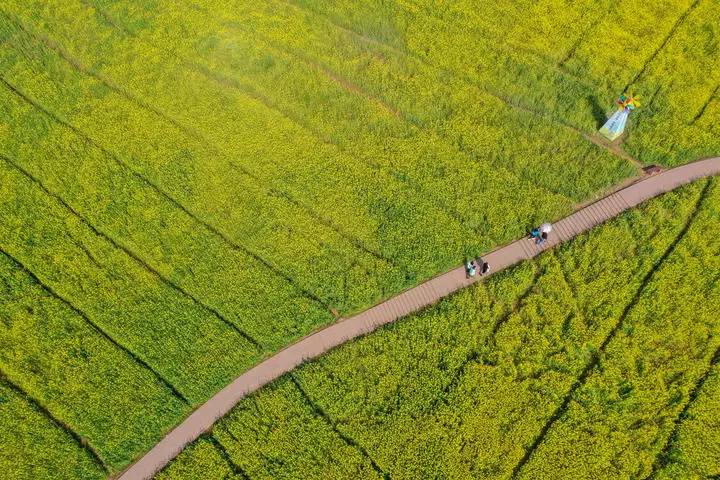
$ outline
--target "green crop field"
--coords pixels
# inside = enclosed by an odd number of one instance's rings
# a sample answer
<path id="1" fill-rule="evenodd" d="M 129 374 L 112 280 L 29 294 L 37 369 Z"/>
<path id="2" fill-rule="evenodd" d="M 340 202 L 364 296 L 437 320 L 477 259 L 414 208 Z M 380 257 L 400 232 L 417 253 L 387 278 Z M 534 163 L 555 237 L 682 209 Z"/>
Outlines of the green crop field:
<path id="1" fill-rule="evenodd" d="M 566 478 L 706 478 L 720 474 L 720 412 L 718 408 L 720 367 L 720 181 L 702 181 L 658 198 L 578 237 L 570 243 L 495 276 L 436 305 L 304 365 L 244 400 L 207 435 L 186 449 L 157 479 L 290 478 L 509 478 L 537 479 Z"/>
<path id="2" fill-rule="evenodd" d="M 106 477 L 124 468 L 223 386 L 271 353 L 341 316 L 347 316 L 523 234 L 535 223 L 562 218 L 579 205 L 639 175 L 642 164 L 673 166 L 720 153 L 720 3 L 716 0 L 530 2 L 328 1 L 94 0 L 4 0 L 0 5 L 0 412 L 0 469 L 14 479 Z M 378 470 L 358 448 L 326 428 L 326 413 L 310 412 L 287 379 L 280 382 L 295 405 L 278 407 L 277 415 L 302 414 L 317 436 L 318 460 L 308 471 L 338 463 L 349 476 Z M 617 288 L 633 288 L 675 234 L 649 218 L 626 228 L 651 237 L 652 252 L 638 240 L 636 264 L 617 269 Z M 682 423 L 664 463 L 678 470 L 703 459 L 681 445 L 702 445 L 703 415 L 712 416 L 711 394 L 701 393 L 686 415 L 702 420 Z M 643 96 L 623 139 L 611 145 L 596 134 L 619 94 L 631 89 Z M 479 322 L 492 322 L 519 293 L 535 271 L 527 265 L 492 281 L 497 291 Z M 374 435 L 387 435 L 371 444 L 388 458 L 401 453 L 387 424 L 346 427 L 360 446 Z M 559 370 L 566 375 L 541 387 L 561 399 L 589 351 L 580 346 Z M 513 446 L 497 444 L 487 453 L 516 448 L 502 460 L 512 462 L 546 412 L 536 412 Z M 226 468 L 215 449 L 228 438 L 219 434 L 193 446 L 203 461 Z M 588 334 L 596 343 L 618 317 L 612 309 L 594 319 Z M 339 389 L 328 398 L 328 409 L 357 407 L 363 399 Z M 408 416 L 420 416 L 421 392 L 411 391 L 397 403 Z M 458 350 L 444 373 L 421 387 L 436 390 L 468 351 Z M 444 324 L 456 314 L 446 305 L 419 318 Z M 572 286 L 591 299 L 606 285 L 582 286 L 579 277 Z M 278 430 L 277 444 L 262 445 L 280 452 L 295 434 Z M 427 459 L 406 468 L 426 468 L 435 453 L 417 437 Z M 498 355 L 496 367 L 529 371 Z M 474 305 L 485 286 L 459 296 Z M 279 452 L 274 469 L 287 470 L 293 464 Z M 306 368 L 297 380 L 310 393 L 310 373 Z M 536 469 L 540 448 L 522 470 Z M 550 429 L 543 448 L 553 448 L 555 430 Z M 677 212 L 681 216 L 693 209 L 678 200 Z M 391 409 L 379 397 L 373 400 L 380 412 Z M 403 361 L 424 365 L 410 350 Z M 630 301 L 616 293 L 612 301 L 624 306 Z M 461 431 L 433 425 L 446 436 Z M 387 331 L 371 341 L 390 342 Z M 701 297 L 688 289 L 689 303 Z M 708 376 L 707 391 L 718 382 Z M 690 386 L 692 375 L 677 381 Z"/>

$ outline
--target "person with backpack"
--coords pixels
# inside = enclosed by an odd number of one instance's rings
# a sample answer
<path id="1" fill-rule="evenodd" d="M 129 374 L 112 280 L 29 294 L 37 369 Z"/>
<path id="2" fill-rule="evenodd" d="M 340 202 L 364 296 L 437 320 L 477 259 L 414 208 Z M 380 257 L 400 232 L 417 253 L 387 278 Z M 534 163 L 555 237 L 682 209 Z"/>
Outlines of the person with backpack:
<path id="1" fill-rule="evenodd" d="M 536 245 L 540 245 L 548 238 L 548 234 L 552 231 L 552 224 L 546 222 L 531 231 L 530 236 L 531 239 L 536 239 Z"/>
<path id="2" fill-rule="evenodd" d="M 466 278 L 474 277 L 476 274 L 476 267 L 477 269 L 475 262 L 472 260 L 465 265 L 466 271 Z"/>

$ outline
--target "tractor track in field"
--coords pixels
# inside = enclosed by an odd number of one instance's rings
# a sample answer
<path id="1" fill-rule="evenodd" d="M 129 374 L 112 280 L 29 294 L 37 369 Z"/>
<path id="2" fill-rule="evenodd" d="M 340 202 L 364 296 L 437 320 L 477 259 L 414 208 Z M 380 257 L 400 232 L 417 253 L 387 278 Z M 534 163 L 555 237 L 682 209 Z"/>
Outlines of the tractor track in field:
<path id="1" fill-rule="evenodd" d="M 666 35 L 661 43 L 651 55 L 643 64 L 641 69 L 628 83 L 624 88 L 623 91 L 627 91 L 629 87 L 633 85 L 645 72 L 647 68 L 662 51 L 673 36 L 679 27 L 683 24 L 686 19 L 699 4 L 701 0 L 694 0 L 694 2 L 685 10 Z"/>
<path id="2" fill-rule="evenodd" d="M 340 30 L 351 34 L 363 42 L 375 45 L 379 45 L 412 58 L 430 68 L 440 72 L 447 71 L 467 85 L 471 86 L 510 107 L 527 113 L 535 117 L 560 126 L 575 134 L 579 135 L 603 149 L 632 163 L 636 166 L 643 167 L 642 163 L 638 161 L 622 150 L 620 148 L 586 133 L 571 125 L 556 118 L 550 118 L 547 113 L 540 112 L 516 102 L 478 82 L 466 75 L 455 71 L 451 71 L 444 67 L 437 66 L 413 51 L 402 52 L 388 44 L 379 40 L 373 39 L 369 41 L 368 37 L 356 31 L 338 24 L 326 15 L 311 9 L 296 4 L 288 0 L 278 0 L 289 5 L 293 5 L 297 8 L 323 18 L 331 25 Z M 437 21 L 444 22 L 448 21 L 435 17 Z"/>
<path id="3" fill-rule="evenodd" d="M 366 334 L 407 315 L 431 305 L 458 290 L 479 281 L 479 277 L 466 278 L 464 265 L 440 275 L 352 317 L 342 319 L 296 341 L 247 371 L 197 409 L 144 456 L 117 477 L 123 480 L 149 479 L 180 453 L 184 447 L 205 433 L 216 421 L 227 413 L 243 398 L 298 366 L 304 361 L 318 356 L 350 340 Z M 501 247 L 482 257 L 493 266 L 493 273 L 534 257 L 649 199 L 698 179 L 720 174 L 720 156 L 663 171 L 610 194 L 555 223 L 552 236 L 540 247 L 525 238 Z M 597 364 L 603 351 L 667 255 L 671 254 L 687 232 L 712 183 L 709 179 L 697 202 L 696 207 L 675 239 L 645 277 L 634 297 L 625 310 L 575 384 L 581 385 Z M 578 386 L 574 386 L 534 442 L 535 447 L 540 444 L 546 433 L 568 404 Z M 516 465 L 516 474 L 532 454 L 532 448 L 524 455 L 528 458 Z"/>
<path id="4" fill-rule="evenodd" d="M 170 124 L 189 137 L 198 141 L 204 147 L 208 149 L 217 156 L 224 157 L 227 155 L 205 137 L 159 109 L 145 102 L 127 90 L 115 84 L 108 79 L 84 65 L 81 61 L 71 55 L 53 41 L 47 37 L 30 31 L 19 20 L 15 19 L 7 18 L 24 33 L 52 50 L 62 59 L 81 74 L 91 77 L 135 105 L 152 113 L 165 122 Z M 281 191 L 267 186 L 259 177 L 243 166 L 232 161 L 228 164 L 264 190 L 266 195 L 270 195 L 282 198 L 300 210 L 304 211 L 314 220 L 332 230 L 346 241 L 366 254 L 380 261 L 399 269 L 398 265 L 390 258 L 379 252 L 366 247 L 362 241 L 347 233 L 312 208 L 298 200 L 286 191 Z M 171 55 L 176 58 L 185 66 L 216 82 L 220 82 L 217 78 L 209 76 L 207 72 L 193 64 L 189 64 L 176 56 L 173 52 L 169 52 L 151 44 L 153 48 Z M 127 35 L 145 41 L 123 29 Z M 119 29 L 118 22 L 108 22 Z M 298 123 L 287 117 L 290 122 Z M 275 166 L 282 167 L 276 163 L 272 162 Z M 109 16 L 101 15 L 107 20 Z"/>
<path id="5" fill-rule="evenodd" d="M 397 107 L 379 98 L 375 95 L 354 84 L 312 58 L 286 47 L 259 33 L 254 33 L 255 37 L 262 39 L 268 48 L 280 54 L 300 62 L 309 69 L 329 79 L 351 94 L 363 97 L 367 101 L 378 106 L 409 126 L 420 131 L 430 130 L 435 134 L 444 139 L 451 148 L 456 148 L 471 159 L 476 165 L 488 168 L 506 174 L 521 183 L 533 182 L 519 174 L 497 163 L 485 163 L 477 159 L 477 155 L 458 145 L 437 129 L 431 129 L 427 122 L 412 119 Z M 235 78 L 236 84 L 242 84 L 241 92 L 252 97 L 259 96 L 261 102 L 271 109 L 277 112 L 292 122 L 307 130 L 320 139 L 336 146 L 339 150 L 351 157 L 358 159 L 356 155 L 336 141 L 326 141 L 324 135 L 318 132 L 301 120 L 295 118 L 269 100 L 266 96 L 248 82 L 239 82 Z M 414 190 L 422 194 L 422 187 L 410 180 L 400 171 L 394 171 L 391 164 L 387 171 L 392 177 L 405 184 Z M 434 202 L 436 206 L 444 210 L 460 223 L 476 231 L 480 230 L 467 224 L 462 216 L 453 206 L 440 202 Z M 233 21 L 214 16 L 220 24 L 226 25 L 244 35 L 248 34 Z M 535 188 L 550 194 L 570 198 L 548 186 L 535 184 Z M 369 38 L 329 21 L 332 27 L 361 38 L 366 42 Z M 383 171 L 383 166 L 368 159 L 360 160 L 379 171 Z M 409 55 L 435 71 L 440 69 L 418 57 Z M 294 7 L 300 11 L 306 10 L 288 1 L 278 0 L 283 4 Z M 371 42 L 377 45 L 383 45 L 381 41 Z M 408 56 L 407 52 L 401 55 Z"/>
<path id="6" fill-rule="evenodd" d="M 263 352 L 263 347 L 258 341 L 235 325 L 232 321 L 228 320 L 214 308 L 205 304 L 189 292 L 158 271 L 134 252 L 107 234 L 101 231 L 86 218 L 79 213 L 58 194 L 49 190 L 39 179 L 35 177 L 16 162 L 0 152 L 0 158 L 38 187 L 47 195 L 51 197 L 91 230 L 94 234 L 104 239 L 117 249 L 123 252 L 147 271 L 168 286 L 190 300 L 201 309 L 211 314 L 256 348 L 259 352 Z M 76 242 L 95 265 L 104 270 L 97 260 L 81 242 Z"/>
<path id="7" fill-rule="evenodd" d="M 142 184 L 153 190 L 156 194 L 175 207 L 215 236 L 221 239 L 227 246 L 248 256 L 282 279 L 294 289 L 325 308 L 329 308 L 328 303 L 300 285 L 291 277 L 262 257 L 248 248 L 236 242 L 209 223 L 201 219 L 172 197 L 113 153 L 105 148 L 72 124 L 63 120 L 32 99 L 0 75 L 0 84 L 4 84 L 8 89 L 49 118 L 68 129 L 81 138 L 89 145 L 97 149 L 121 167 L 126 170 Z"/>
<path id="8" fill-rule="evenodd" d="M 643 291 L 652 278 L 653 275 L 664 261 L 667 256 L 671 254 L 678 242 L 681 241 L 690 226 L 694 217 L 697 212 L 697 205 L 700 205 L 711 182 L 708 182 L 704 189 L 702 194 L 698 200 L 695 211 L 690 215 L 684 228 L 679 234 L 676 238 L 674 242 L 668 248 L 662 256 L 643 280 L 638 291 L 636 293 L 629 305 L 626 308 L 615 326 L 611 330 L 609 334 L 605 339 L 602 344 L 600 348 L 595 354 L 588 365 L 584 368 L 581 376 L 574 382 L 580 382 L 580 385 L 573 385 L 570 392 L 565 399 L 561 405 L 564 411 L 560 412 L 556 411 L 551 418 L 553 422 L 560 418 L 564 412 L 568 404 L 572 399 L 572 396 L 575 391 L 582 386 L 587 378 L 592 372 L 595 367 L 601 362 L 602 353 L 604 349 L 621 326 L 627 315 L 637 301 L 640 297 Z M 602 144 L 595 140 L 598 138 L 594 138 L 590 135 L 586 135 L 581 131 L 569 125 L 563 125 L 568 128 L 583 136 L 588 140 L 599 145 L 602 148 L 604 148 L 610 151 L 616 155 L 618 155 L 632 162 L 637 166 L 643 166 L 641 164 L 631 157 L 618 149 L 613 150 L 612 148 Z M 57 51 L 59 55 L 67 61 L 75 68 L 93 77 L 102 82 L 107 86 L 112 89 L 112 85 L 102 79 L 102 78 L 95 75 L 91 72 L 87 72 L 80 69 L 78 65 L 80 64 L 73 63 L 72 57 L 66 58 L 63 56 L 62 49 L 58 50 L 57 47 L 54 47 L 43 40 L 44 37 L 36 37 L 42 42 L 49 46 Z M 530 459 L 535 448 L 541 444 L 544 437 L 549 430 L 552 426 L 552 423 L 545 428 L 541 432 L 541 437 L 539 441 L 534 442 L 531 453 L 526 452 L 525 456 L 521 462 L 516 468 L 513 472 L 513 476 L 518 473 L 524 464 Z M 123 89 L 118 89 L 117 91 L 127 97 L 128 99 L 133 100 L 141 106 L 148 109 L 156 114 L 161 116 L 166 120 L 171 122 L 174 126 L 178 128 L 183 129 L 182 125 L 181 125 L 170 118 L 165 116 L 161 111 L 154 109 L 154 107 L 145 105 L 127 94 Z M 665 39 L 665 40 L 661 46 L 646 63 L 646 67 L 654 58 L 664 47 L 676 29 L 682 22 L 697 4 L 697 0 L 685 13 L 681 19 L 676 23 L 671 32 Z M 233 470 L 233 472 L 246 478 L 246 476 L 239 467 L 230 461 L 226 460 Z M 107 152 L 103 147 L 96 143 L 87 135 L 81 134 L 83 138 L 84 138 L 88 141 L 93 145 L 99 148 L 104 152 L 114 156 L 111 152 Z M 706 103 L 701 109 L 695 120 L 701 116 L 707 106 L 713 101 L 715 93 L 717 92 L 717 87 L 715 91 L 710 97 Z M 531 114 L 536 115 L 542 117 L 546 117 L 543 113 L 530 110 L 526 108 L 521 105 L 513 105 L 517 108 L 528 112 Z M 462 369 L 466 367 L 470 360 L 478 359 L 478 355 L 475 355 L 475 357 L 467 359 L 462 366 L 461 369 L 456 372 L 458 376 L 462 373 Z M 705 375 L 701 380 L 700 383 L 696 384 L 696 389 L 692 392 L 696 395 L 701 387 L 701 383 L 704 382 L 705 376 L 707 376 L 707 371 Z M 342 83 L 342 79 L 332 77 L 332 72 L 326 73 L 325 74 L 331 77 L 330 78 L 339 83 L 344 87 L 345 87 Z M 67 123 L 61 121 L 62 124 L 72 129 L 75 133 L 80 133 L 80 131 L 71 125 Z M 139 176 L 154 188 L 160 193 L 162 194 L 162 192 L 159 188 L 154 186 L 150 181 L 146 179 L 142 176 Z M 104 18 L 111 24 L 117 28 L 122 29 L 122 28 L 112 21 L 107 16 L 103 15 Z M 686 404 L 683 410 L 683 414 L 685 412 L 694 399 L 691 395 L 691 400 Z M 196 218 L 189 212 L 182 207 L 180 207 L 183 211 L 189 215 L 195 220 L 200 221 Z M 31 103 L 42 110 L 43 112 L 48 113 L 44 108 L 39 106 L 31 101 Z M 341 319 L 339 323 L 344 323 L 356 317 L 353 317 L 349 319 Z M 12 90 L 18 93 L 18 90 L 14 89 L 9 83 L 5 82 Z M 493 336 L 499 327 L 499 324 L 495 326 L 498 328 L 493 328 Z M 309 336 L 304 338 L 296 343 L 300 343 L 308 339 Z M 716 360 L 719 352 L 716 352 L 714 357 L 713 364 Z M 676 418 L 676 428 L 679 421 L 681 421 L 681 417 Z M 84 0 L 78 0 L 85 4 L 89 6 L 91 5 Z M 508 101 L 498 96 L 499 99 L 504 102 L 509 104 Z M 359 95 L 363 93 L 354 92 L 352 89 L 346 88 L 350 91 Z M 300 389 L 300 387 L 295 380 L 291 375 L 292 380 Z M 374 463 L 372 459 L 368 456 L 370 460 L 374 467 L 378 467 Z M 100 235 L 105 236 L 96 231 L 90 224 L 91 229 Z M 402 293 L 401 295 L 405 295 L 415 289 L 411 289 L 410 291 Z M 314 404 L 310 401 L 308 396 L 307 400 L 309 401 L 310 405 L 314 407 Z M 469 77 L 464 81 L 469 82 L 473 82 Z M 59 120 L 54 114 L 50 114 L 54 119 Z M 84 223 L 88 223 L 83 218 L 78 216 Z M 347 31 L 351 32 L 353 31 L 345 29 L 339 26 L 337 27 Z M 645 69 L 643 66 L 643 71 L 639 72 L 637 79 Z M 334 430 L 344 439 L 345 439 L 335 428 Z M 382 304 L 384 305 L 390 303 L 393 299 L 389 301 Z M 123 247 L 119 247 L 111 240 L 114 246 L 121 248 Z M 64 202 L 58 196 L 57 198 L 64 204 Z M 282 114 L 282 112 L 276 108 L 274 109 Z M 669 446 L 669 440 L 667 445 L 666 443 L 665 449 Z M 185 133 L 192 136 L 190 131 Z M 93 261 L 94 260 L 90 254 L 86 251 Z M 301 389 L 301 391 L 306 398 L 307 396 Z M 496 96 L 490 92 L 487 92 L 492 96 Z M 134 175 L 135 173 L 131 168 L 130 170 Z M 292 201 L 289 197 L 285 197 L 292 202 Z M 174 202 L 169 196 L 167 198 Z M 361 35 L 354 32 L 352 32 L 356 35 Z M 288 55 L 293 55 L 291 51 Z M 476 85 L 476 86 L 482 90 L 480 86 Z M 38 181 L 37 183 L 42 187 L 42 183 L 41 185 Z M 288 281 L 292 283 L 292 279 Z M 227 456 L 227 452 L 225 452 L 225 456 Z M 387 473 L 383 475 L 387 477 Z M 91 7 L 100 10 L 93 6 Z M 532 290 L 532 285 L 529 290 Z M 0 78 L 1 81 L 5 79 Z M 45 189 L 47 193 L 51 193 L 49 192 Z M 217 441 L 215 438 L 215 442 L 218 443 Z M 349 443 L 350 445 L 357 446 Z M 364 452 L 367 456 L 368 453 Z M 203 224 L 205 222 L 199 222 Z M 325 73 L 321 71 L 320 73 Z M 506 316 L 505 320 L 508 318 Z M 428 305 L 429 303 L 424 304 Z M 332 425 L 332 422 L 329 423 Z M 224 451 L 224 447 L 222 450 Z M 289 120 L 293 121 L 292 119 Z"/>
<path id="9" fill-rule="evenodd" d="M 32 278 L 33 281 L 43 288 L 49 295 L 58 300 L 80 317 L 98 334 L 120 350 L 124 352 L 137 363 L 150 372 L 177 398 L 190 407 L 192 405 L 187 398 L 183 396 L 181 392 L 146 362 L 131 350 L 121 344 L 96 323 L 83 311 L 68 300 L 56 292 L 53 288 L 46 284 L 31 270 L 18 259 L 0 247 L 0 253 L 8 258 L 19 268 Z"/>
<path id="10" fill-rule="evenodd" d="M 423 194 L 422 187 L 408 178 L 400 172 L 394 170 L 392 166 L 386 170 L 379 164 L 369 159 L 357 157 L 353 152 L 322 134 L 277 106 L 265 95 L 247 81 L 241 82 L 235 77 L 229 78 L 202 65 L 185 60 L 174 52 L 164 48 L 129 30 L 103 10 L 83 0 L 83 4 L 97 11 L 107 23 L 121 31 L 126 35 L 144 43 L 158 51 L 166 53 L 176 59 L 187 68 L 195 71 L 223 86 L 234 89 L 244 96 L 260 103 L 326 144 L 335 146 L 340 151 L 351 158 L 362 162 L 379 172 L 385 172 L 400 183 L 417 192 Z M 345 88 L 341 77 L 318 64 L 280 46 L 261 35 L 256 34 L 267 43 L 268 47 L 283 55 L 295 58 L 303 63 L 310 69 L 327 77 Z M 444 211 L 462 226 L 478 233 L 482 233 L 481 229 L 469 224 L 462 214 L 451 205 L 431 199 L 432 204 Z M 404 118 L 399 110 L 358 87 L 354 87 L 355 91 L 347 90 L 353 93 L 362 96 L 372 103 L 376 100 L 394 116 L 398 117 L 420 129 L 425 128 Z M 513 172 L 498 165 L 489 165 L 478 162 L 473 155 L 472 159 L 480 165 L 505 173 L 519 182 L 529 182 Z M 566 196 L 545 186 L 535 186 L 551 195 Z M 392 260 L 373 251 L 368 252 L 393 265 Z M 219 19 L 219 21 L 233 28 L 238 28 L 230 21 Z M 329 23 L 335 27 L 348 32 L 353 32 L 331 22 Z M 361 249 L 366 250 L 360 241 L 356 240 Z M 289 6 L 293 3 L 284 2 Z M 438 68 L 427 64 L 433 68 Z"/>
<path id="11" fill-rule="evenodd" d="M 449 382 L 442 391 L 431 403 L 428 409 L 431 412 L 435 410 L 440 402 L 448 403 L 448 396 L 456 386 L 465 373 L 468 366 L 472 363 L 477 361 L 483 365 L 495 366 L 496 363 L 484 355 L 483 351 L 492 347 L 496 341 L 495 336 L 500 329 L 510 318 L 513 314 L 517 313 L 527 297 L 534 292 L 541 273 L 536 265 L 535 273 L 532 281 L 528 287 L 524 290 L 503 315 L 496 321 L 480 347 L 473 348 L 453 374 Z"/>
<path id="12" fill-rule="evenodd" d="M 570 403 L 573 399 L 575 392 L 584 386 L 587 379 L 601 362 L 605 349 L 622 327 L 628 315 L 641 299 L 642 295 L 657 271 L 659 270 L 666 260 L 675 250 L 678 244 L 685 236 L 691 226 L 705 199 L 712 182 L 708 180 L 697 200 L 694 209 L 690 214 L 681 230 L 644 277 L 630 302 L 626 306 L 615 325 L 610 330 L 597 350 L 592 353 L 592 358 L 583 369 L 580 375 L 573 383 L 560 404 L 546 422 L 533 442 L 526 450 L 524 455 L 513 469 L 511 478 L 517 478 L 518 474 L 531 458 L 534 453 L 541 444 L 554 424 L 565 414 Z"/>
<path id="13" fill-rule="evenodd" d="M 232 460 L 232 458 L 220 441 L 214 436 L 214 435 L 210 434 L 206 437 L 211 444 L 231 470 L 235 476 L 240 476 L 244 480 L 250 480 L 250 478 L 244 470 Z M 232 436 L 230 432 L 226 432 Z"/>
<path id="14" fill-rule="evenodd" d="M 389 474 L 379 467 L 373 458 L 362 445 L 355 440 L 338 429 L 337 425 L 323 409 L 313 401 L 291 372 L 289 375 L 289 379 L 301 396 L 304 402 L 312 411 L 315 416 L 322 419 L 333 431 L 333 432 L 349 446 L 356 450 L 369 461 L 374 471 L 380 475 L 385 480 L 390 480 Z"/>
<path id="15" fill-rule="evenodd" d="M 73 439 L 78 445 L 83 450 L 107 473 L 110 473 L 110 469 L 105 463 L 90 443 L 76 432 L 68 425 L 54 416 L 48 409 L 9 378 L 6 373 L 0 370 L 0 382 L 16 393 L 34 407 L 38 411 Z"/>
<path id="16" fill-rule="evenodd" d="M 712 356 L 709 367 L 696 383 L 689 395 L 681 411 L 676 417 L 673 422 L 673 429 L 666 441 L 661 451 L 656 458 L 650 473 L 646 478 L 648 480 L 654 479 L 659 471 L 667 464 L 671 454 L 671 448 L 677 437 L 679 429 L 683 421 L 687 418 L 688 412 L 701 392 L 705 383 L 715 367 L 720 363 L 720 347 L 718 347 Z"/>
<path id="17" fill-rule="evenodd" d="M 718 93 L 720 90 L 720 83 L 713 91 L 710 95 L 708 99 L 702 106 L 697 113 L 689 123 L 689 125 L 695 124 L 704 114 L 706 109 L 712 102 L 718 98 Z"/>

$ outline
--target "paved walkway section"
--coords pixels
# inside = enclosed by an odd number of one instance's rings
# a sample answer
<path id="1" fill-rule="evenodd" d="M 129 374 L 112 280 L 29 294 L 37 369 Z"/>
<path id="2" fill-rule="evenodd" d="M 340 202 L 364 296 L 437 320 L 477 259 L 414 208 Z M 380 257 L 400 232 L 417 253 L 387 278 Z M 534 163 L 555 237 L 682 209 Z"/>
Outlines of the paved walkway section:
<path id="1" fill-rule="evenodd" d="M 464 267 L 459 267 L 400 294 L 357 315 L 334 323 L 299 340 L 247 371 L 197 409 L 144 456 L 118 476 L 123 480 L 149 479 L 181 452 L 184 447 L 196 439 L 227 413 L 244 397 L 295 368 L 305 360 L 316 357 L 339 345 L 432 304 L 453 292 L 478 281 L 480 277 L 466 278 Z M 720 174 L 720 156 L 674 168 L 646 178 L 607 196 L 577 211 L 564 219 L 553 224 L 553 229 L 547 241 L 539 246 L 527 238 L 511 243 L 483 256 L 495 272 L 536 256 L 543 251 L 554 247 L 644 201 L 697 179 Z"/>

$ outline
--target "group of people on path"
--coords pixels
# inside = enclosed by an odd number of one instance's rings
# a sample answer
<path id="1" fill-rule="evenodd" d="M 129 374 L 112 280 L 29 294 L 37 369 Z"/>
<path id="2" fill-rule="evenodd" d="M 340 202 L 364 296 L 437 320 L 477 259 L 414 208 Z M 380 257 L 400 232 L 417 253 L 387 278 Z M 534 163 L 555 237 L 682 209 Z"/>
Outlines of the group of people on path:
<path id="1" fill-rule="evenodd" d="M 475 277 L 479 269 L 481 277 L 485 275 L 490 271 L 490 265 L 480 257 L 475 260 L 471 260 L 465 265 L 467 278 Z M 538 227 L 531 230 L 529 238 L 535 240 L 536 245 L 540 245 L 547 240 L 549 234 L 552 230 L 552 224 L 547 222 L 542 224 Z"/>
<path id="2" fill-rule="evenodd" d="M 466 271 L 467 277 L 474 277 L 479 269 L 481 276 L 486 275 L 490 270 L 490 265 L 481 258 L 476 259 L 478 260 L 473 260 L 469 261 L 466 265 Z"/>

